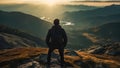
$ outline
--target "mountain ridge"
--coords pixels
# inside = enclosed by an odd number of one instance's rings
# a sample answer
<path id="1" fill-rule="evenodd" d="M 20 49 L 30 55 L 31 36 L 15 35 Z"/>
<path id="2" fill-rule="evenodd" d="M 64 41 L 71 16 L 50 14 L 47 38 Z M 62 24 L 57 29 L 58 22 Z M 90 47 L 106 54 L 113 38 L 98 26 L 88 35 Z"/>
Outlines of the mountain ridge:
<path id="1" fill-rule="evenodd" d="M 48 29 L 51 25 L 50 23 L 40 19 L 37 17 L 27 14 L 20 12 L 10 12 L 0 11 L 0 16 L 1 20 L 0 18 L 0 24 L 2 24 L 13 28 L 18 29 L 22 31 L 24 31 L 31 34 L 35 36 L 41 37 L 44 38 L 42 37 L 46 35 L 44 35 Z M 42 33 L 44 34 L 39 34 Z"/>
<path id="2" fill-rule="evenodd" d="M 71 22 L 77 25 L 82 25 L 82 26 L 79 27 L 83 27 L 84 26 L 84 29 L 87 28 L 87 27 L 83 25 L 86 25 L 90 26 L 89 27 L 98 26 L 102 24 L 108 23 L 111 22 L 119 22 L 120 21 L 119 17 L 120 17 L 119 13 L 120 14 L 119 10 L 120 12 L 120 5 L 110 5 L 112 6 L 108 6 L 104 7 L 91 10 L 83 11 L 69 12 L 64 13 L 63 15 L 64 17 L 60 19 L 65 20 L 66 20 Z"/>
<path id="3" fill-rule="evenodd" d="M 45 47 L 45 44 L 43 40 L 39 38 L 36 37 L 24 32 L 20 31 L 16 29 L 10 28 L 3 25 L 0 25 L 0 49 L 6 49 L 20 47 Z"/>

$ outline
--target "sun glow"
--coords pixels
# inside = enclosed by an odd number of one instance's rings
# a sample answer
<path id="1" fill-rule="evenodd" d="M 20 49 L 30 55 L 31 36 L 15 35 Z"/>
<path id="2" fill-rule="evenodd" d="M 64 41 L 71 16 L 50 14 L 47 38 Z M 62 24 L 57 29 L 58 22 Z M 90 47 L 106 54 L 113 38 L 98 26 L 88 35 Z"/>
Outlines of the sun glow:
<path id="1" fill-rule="evenodd" d="M 41 2 L 44 4 L 51 6 L 58 4 L 66 3 L 64 2 L 66 1 L 58 0 L 42 0 Z"/>

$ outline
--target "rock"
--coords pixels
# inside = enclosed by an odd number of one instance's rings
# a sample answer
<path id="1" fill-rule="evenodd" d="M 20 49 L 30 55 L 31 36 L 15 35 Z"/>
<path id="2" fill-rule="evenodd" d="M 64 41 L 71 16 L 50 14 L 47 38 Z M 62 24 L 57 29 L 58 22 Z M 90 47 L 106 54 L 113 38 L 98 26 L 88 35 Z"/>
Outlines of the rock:
<path id="1" fill-rule="evenodd" d="M 106 50 L 105 54 L 109 55 L 116 56 L 120 55 L 120 43 L 116 43 L 118 42 L 111 44 L 111 46 L 107 47 Z"/>
<path id="2" fill-rule="evenodd" d="M 65 62 L 65 66 L 69 67 L 73 67 L 69 62 Z"/>
<path id="3" fill-rule="evenodd" d="M 1 33 L 0 36 L 0 50 L 5 49 L 9 49 L 14 47 L 8 43 L 4 38 L 4 37 L 1 36 Z"/>
<path id="4" fill-rule="evenodd" d="M 33 61 L 29 62 L 28 62 L 17 67 L 18 68 L 44 68 L 45 66 L 44 65 L 40 65 L 39 62 Z"/>
<path id="5" fill-rule="evenodd" d="M 74 51 L 68 51 L 70 52 L 66 52 L 65 55 L 74 56 L 78 56 L 78 54 Z"/>
<path id="6" fill-rule="evenodd" d="M 119 51 L 117 50 L 108 50 L 104 53 L 108 55 L 116 56 L 120 55 L 120 49 Z"/>
<path id="7" fill-rule="evenodd" d="M 46 65 L 47 61 L 47 54 L 41 54 L 39 57 L 39 62 L 41 63 L 45 63 Z"/>
<path id="8" fill-rule="evenodd" d="M 97 54 L 104 54 L 105 50 L 104 48 L 100 46 L 101 47 L 98 47 L 94 49 L 88 51 L 88 53 Z"/>
<path id="9" fill-rule="evenodd" d="M 91 60 L 88 60 L 83 63 L 85 63 L 83 67 L 82 65 L 82 68 L 95 68 L 95 64 L 97 64 L 95 62 Z"/>
<path id="10" fill-rule="evenodd" d="M 96 64 L 95 68 L 110 68 L 107 64 L 99 63 L 100 64 Z"/>
<path id="11" fill-rule="evenodd" d="M 58 54 L 55 54 L 53 51 L 51 54 L 52 59 L 53 58 L 57 58 L 61 55 Z"/>
<path id="12" fill-rule="evenodd" d="M 83 61 L 79 60 L 78 60 L 74 62 L 76 65 L 80 66 L 84 64 Z"/>
<path id="13" fill-rule="evenodd" d="M 47 56 L 49 55 L 45 54 L 41 54 L 39 57 L 39 60 L 37 60 L 41 63 L 45 63 L 46 65 L 47 61 Z M 54 53 L 54 51 L 51 55 L 51 62 L 57 63 L 59 62 L 56 62 L 57 59 L 59 59 L 59 55 Z M 55 60 L 56 61 L 54 61 L 54 60 Z"/>

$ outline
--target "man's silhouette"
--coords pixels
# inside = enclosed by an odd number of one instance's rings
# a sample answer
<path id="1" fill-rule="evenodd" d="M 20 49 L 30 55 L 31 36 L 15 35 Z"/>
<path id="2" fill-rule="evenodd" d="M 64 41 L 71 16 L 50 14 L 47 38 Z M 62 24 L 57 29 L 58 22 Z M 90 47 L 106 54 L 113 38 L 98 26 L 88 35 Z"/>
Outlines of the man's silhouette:
<path id="1" fill-rule="evenodd" d="M 63 28 L 59 25 L 59 19 L 55 19 L 54 22 L 54 24 L 51 29 L 49 29 L 46 39 L 46 42 L 49 48 L 47 60 L 48 65 L 50 65 L 51 57 L 51 53 L 52 53 L 54 49 L 58 49 L 60 56 L 61 62 L 61 66 L 65 65 L 64 64 L 64 47 L 66 46 L 67 42 L 67 38 L 66 33 Z"/>

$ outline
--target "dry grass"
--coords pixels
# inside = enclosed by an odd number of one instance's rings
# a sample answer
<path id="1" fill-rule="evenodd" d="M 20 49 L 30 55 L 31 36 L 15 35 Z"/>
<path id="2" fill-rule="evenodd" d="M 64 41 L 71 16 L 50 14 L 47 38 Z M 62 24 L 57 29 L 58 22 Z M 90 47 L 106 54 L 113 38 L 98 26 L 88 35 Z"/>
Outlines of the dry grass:
<path id="1" fill-rule="evenodd" d="M 76 51 L 78 55 L 83 57 L 83 61 L 91 60 L 92 61 L 96 63 L 103 63 L 109 65 L 110 68 L 116 68 L 120 67 L 120 59 L 117 55 L 115 58 L 115 56 L 101 55 L 88 54 L 88 53 Z"/>
<path id="2" fill-rule="evenodd" d="M 74 62 L 82 59 L 78 56 L 65 56 L 65 62 L 67 62 L 71 64 L 74 68 L 80 68 L 80 66 L 76 65 Z"/>
<path id="3" fill-rule="evenodd" d="M 48 49 L 46 48 L 35 48 L 30 47 L 26 48 L 17 48 L 5 50 L 0 51 L 0 63 L 13 60 L 19 59 L 23 59 L 28 58 L 42 54 L 47 54 Z"/>
<path id="4" fill-rule="evenodd" d="M 95 63 L 98 64 L 102 63 L 108 65 L 109 65 L 110 68 L 119 68 L 120 66 L 120 60 L 119 56 L 115 56 L 101 55 L 90 54 L 83 52 L 77 51 L 75 52 L 79 55 L 77 56 L 75 56 L 65 55 L 65 61 L 69 63 L 75 68 L 80 68 L 80 66 L 76 64 L 75 65 L 75 61 L 79 61 L 79 60 L 83 62 L 86 61 L 90 60 Z M 41 54 L 47 54 L 48 50 L 47 48 L 35 48 L 30 47 L 26 48 L 16 48 L 12 49 L 2 50 L 0 52 L 0 63 L 7 62 L 14 60 L 24 59 L 31 58 L 37 56 Z M 58 51 L 55 50 L 54 52 L 57 54 L 58 54 Z M 65 52 L 70 52 L 67 50 L 65 50 Z M 85 63 L 86 66 L 88 63 Z"/>

